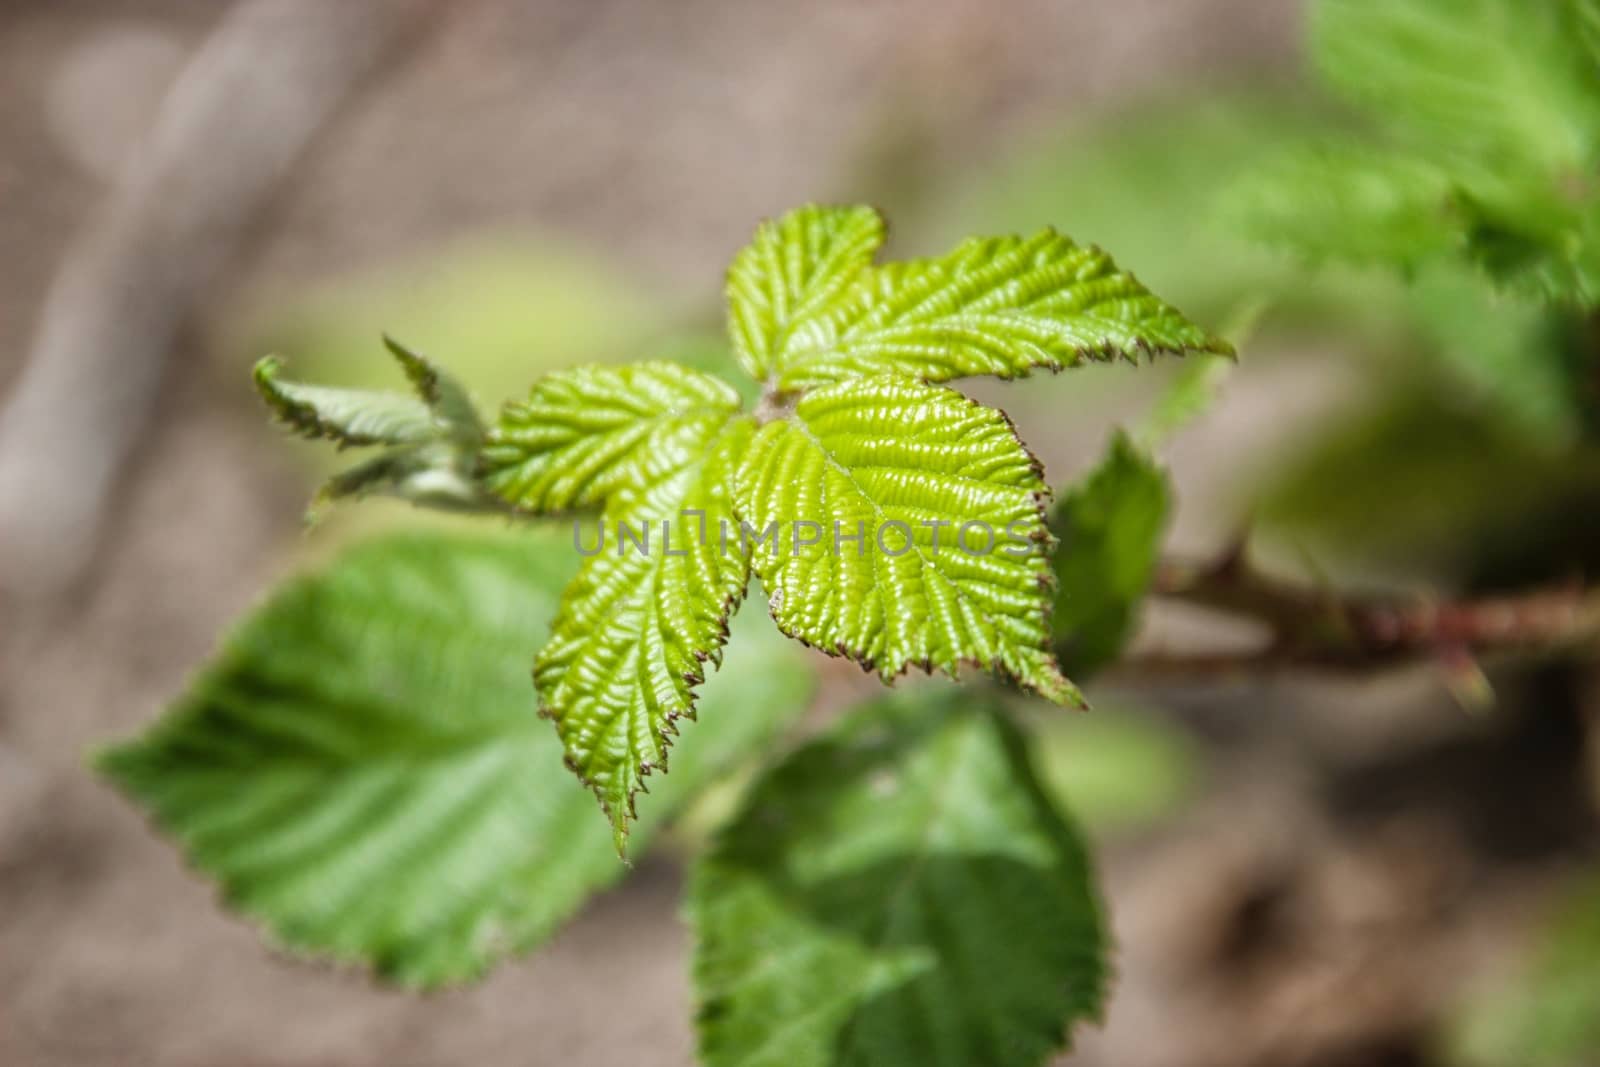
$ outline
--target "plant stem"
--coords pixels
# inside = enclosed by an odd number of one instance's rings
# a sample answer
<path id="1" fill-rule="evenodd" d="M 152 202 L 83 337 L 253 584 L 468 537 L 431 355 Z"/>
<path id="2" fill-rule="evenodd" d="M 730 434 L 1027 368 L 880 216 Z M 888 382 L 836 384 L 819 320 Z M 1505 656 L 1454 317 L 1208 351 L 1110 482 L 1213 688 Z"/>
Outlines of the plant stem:
<path id="1" fill-rule="evenodd" d="M 1353 594 L 1270 576 L 1253 567 L 1237 552 L 1211 564 L 1169 559 L 1158 564 L 1151 595 L 1266 623 L 1273 636 L 1263 648 L 1240 652 L 1185 654 L 1136 654 L 1122 663 L 1128 673 L 1221 674 L 1276 668 L 1357 671 L 1428 659 L 1454 666 L 1489 657 L 1538 658 L 1600 644 L 1600 591 L 1577 583 L 1485 597 L 1451 598 L 1394 594 Z"/>

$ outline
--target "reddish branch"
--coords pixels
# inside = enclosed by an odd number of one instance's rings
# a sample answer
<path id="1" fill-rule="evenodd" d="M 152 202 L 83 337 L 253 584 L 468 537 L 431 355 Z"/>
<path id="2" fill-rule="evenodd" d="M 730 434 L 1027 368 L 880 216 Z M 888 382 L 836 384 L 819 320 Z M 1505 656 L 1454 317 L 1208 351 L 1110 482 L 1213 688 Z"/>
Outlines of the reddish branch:
<path id="1" fill-rule="evenodd" d="M 1360 670 L 1431 658 L 1453 670 L 1471 671 L 1476 660 L 1509 656 L 1544 656 L 1600 643 L 1600 590 L 1572 584 L 1504 595 L 1469 598 L 1352 594 L 1272 577 L 1252 568 L 1239 554 L 1209 565 L 1171 559 L 1160 563 L 1151 589 L 1154 596 L 1208 608 L 1266 624 L 1272 636 L 1261 649 L 1242 652 L 1134 655 L 1123 665 L 1132 672 L 1222 673 L 1280 667 L 1332 670 Z"/>

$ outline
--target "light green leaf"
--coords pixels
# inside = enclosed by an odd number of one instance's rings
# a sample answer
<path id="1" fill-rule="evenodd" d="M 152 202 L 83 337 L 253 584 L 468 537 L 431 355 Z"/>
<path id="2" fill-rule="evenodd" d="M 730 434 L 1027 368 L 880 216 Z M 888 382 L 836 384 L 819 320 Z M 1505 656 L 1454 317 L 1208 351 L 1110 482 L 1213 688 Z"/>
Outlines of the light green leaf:
<path id="1" fill-rule="evenodd" d="M 1449 208 L 1453 187 L 1451 176 L 1434 164 L 1393 151 L 1352 144 L 1332 144 L 1294 150 L 1271 161 L 1230 191 L 1226 208 L 1245 232 L 1269 243 L 1285 245 L 1314 260 L 1411 267 L 1435 257 L 1456 252 L 1464 245 L 1460 225 Z"/>
<path id="2" fill-rule="evenodd" d="M 514 538 L 407 535 L 375 541 L 351 550 L 324 572 L 288 583 L 238 629 L 166 717 L 142 737 L 100 753 L 97 766 L 176 840 L 193 866 L 218 881 L 227 900 L 292 950 L 370 966 L 387 979 L 422 988 L 475 977 L 508 953 L 525 951 L 543 940 L 589 896 L 624 871 L 585 791 L 562 768 L 560 742 L 538 715 L 527 673 L 528 652 L 545 637 L 557 596 L 577 556 L 557 538 L 521 533 Z M 805 702 L 806 674 L 780 637 L 741 633 L 738 668 L 707 685 L 705 724 L 675 750 L 672 778 L 656 797 L 655 818 L 759 748 Z M 635 830 L 640 845 L 658 821 L 652 817 Z"/>
<path id="3" fill-rule="evenodd" d="M 777 363 L 781 388 L 798 389 L 854 377 L 894 373 L 936 382 L 979 374 L 1014 379 L 1038 369 L 1057 370 L 1090 359 L 1135 358 L 1138 353 L 1201 351 L 1231 353 L 1230 347 L 1181 316 L 1095 247 L 1081 247 L 1049 228 L 1029 237 L 973 238 L 944 257 L 893 263 L 867 271 L 827 309 L 796 326 Z"/>
<path id="4" fill-rule="evenodd" d="M 305 437 L 331 440 L 345 446 L 418 443 L 434 437 L 436 430 L 428 405 L 418 399 L 394 393 L 317 386 L 288 381 L 281 377 L 282 363 L 274 357 L 260 359 L 253 368 L 256 388 L 279 421 Z"/>
<path id="5" fill-rule="evenodd" d="M 790 341 L 791 332 L 799 325 L 817 316 L 839 299 L 841 292 L 866 269 L 885 239 L 884 220 L 872 208 L 806 205 L 778 219 L 762 222 L 751 243 L 737 254 L 730 267 L 726 288 L 730 338 L 742 366 L 755 378 L 763 381 L 775 369 Z"/>
<path id="6" fill-rule="evenodd" d="M 1019 732 L 982 696 L 971 691 L 918 692 L 861 708 L 833 732 L 793 754 L 756 783 L 744 810 L 693 873 L 689 893 L 701 1058 L 710 1067 L 1032 1067 L 1065 1043 L 1073 1025 L 1098 1014 L 1106 978 L 1105 942 L 1084 845 L 1038 784 Z"/>
<path id="7" fill-rule="evenodd" d="M 507 404 L 482 453 L 483 476 L 492 491 L 519 509 L 537 513 L 558 513 L 599 507 L 619 489 L 652 485 L 694 459 L 740 406 L 738 395 L 717 377 L 672 363 L 656 361 L 622 366 L 588 366 L 552 373 L 536 382 L 526 402 Z"/>
<path id="8" fill-rule="evenodd" d="M 1053 562 L 1058 585 L 1054 621 L 1058 652 L 1066 669 L 1078 675 L 1089 674 L 1114 661 L 1133 632 L 1137 611 L 1152 578 L 1171 509 L 1171 488 L 1166 473 L 1120 432 L 1113 439 L 1105 459 L 1078 485 L 1062 496 L 1052 516 L 1052 529 L 1059 541 Z"/>
<path id="9" fill-rule="evenodd" d="M 1595 91 L 1594 60 L 1585 54 L 1569 15 L 1569 0 L 1318 0 L 1311 12 L 1313 54 L 1330 82 L 1396 132 L 1430 146 L 1440 160 L 1455 158 L 1479 161 L 1495 170 L 1525 166 L 1547 173 L 1589 174 L 1600 157 L 1600 94 Z"/>
<path id="10" fill-rule="evenodd" d="M 902 378 L 855 379 L 812 391 L 800 398 L 791 415 L 762 427 L 738 473 L 741 537 L 749 536 L 754 567 L 769 595 L 771 614 L 785 633 L 878 670 L 887 681 L 914 665 L 956 676 L 963 663 L 1002 671 L 1057 703 L 1080 704 L 1076 689 L 1061 674 L 1049 650 L 1048 616 L 1052 584 L 1042 503 L 1048 495 L 1037 464 L 1022 446 L 1005 416 L 951 390 Z"/>
<path id="11" fill-rule="evenodd" d="M 752 420 L 724 418 L 725 427 L 700 442 L 700 453 L 654 482 L 614 496 L 594 537 L 614 536 L 612 548 L 602 542 L 565 591 L 550 640 L 539 654 L 534 669 L 543 713 L 555 721 L 571 769 L 593 789 L 611 821 L 617 852 L 624 851 L 630 821 L 636 817 L 634 797 L 651 771 L 667 772 L 667 749 L 678 732 L 677 719 L 695 717 L 693 690 L 704 680 L 704 662 L 720 663 L 730 617 L 745 593 L 750 564 L 738 541 L 723 536 L 733 525 L 731 478 L 753 434 Z"/>

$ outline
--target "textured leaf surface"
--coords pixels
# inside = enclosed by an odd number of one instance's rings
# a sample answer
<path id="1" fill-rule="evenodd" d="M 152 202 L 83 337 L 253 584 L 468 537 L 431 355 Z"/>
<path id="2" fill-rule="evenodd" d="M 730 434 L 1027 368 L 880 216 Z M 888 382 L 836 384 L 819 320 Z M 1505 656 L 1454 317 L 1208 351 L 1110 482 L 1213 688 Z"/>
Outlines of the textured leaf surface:
<path id="1" fill-rule="evenodd" d="M 737 254 L 728 273 L 727 294 L 730 337 L 741 364 L 755 379 L 766 379 L 789 346 L 794 328 L 824 312 L 868 266 L 885 239 L 885 226 L 880 216 L 872 208 L 808 205 L 762 224 L 751 243 Z"/>
<path id="2" fill-rule="evenodd" d="M 370 965 L 386 978 L 428 987 L 476 976 L 502 956 L 539 943 L 591 893 L 624 871 L 584 789 L 561 767 L 561 747 L 549 724 L 538 719 L 527 671 L 529 652 L 543 639 L 575 557 L 564 540 L 543 536 L 515 540 L 411 535 L 373 542 L 350 551 L 325 572 L 290 582 L 240 627 L 167 716 L 143 737 L 102 753 L 98 766 L 180 844 L 192 864 L 219 882 L 227 900 L 295 950 Z M 656 797 L 655 818 L 764 743 L 804 700 L 806 673 L 779 636 L 760 626 L 742 636 L 733 671 L 707 685 L 704 724 L 674 752 L 673 775 Z M 655 823 L 647 818 L 634 833 L 638 844 Z"/>
<path id="3" fill-rule="evenodd" d="M 738 395 L 718 378 L 669 362 L 656 361 L 620 366 L 586 366 L 550 374 L 535 383 L 526 402 L 507 404 L 483 451 L 484 478 L 493 491 L 514 506 L 537 514 L 598 508 L 620 488 L 650 486 L 695 458 L 740 405 Z"/>
<path id="4" fill-rule="evenodd" d="M 450 374 L 387 336 L 383 341 L 409 380 L 418 399 L 382 392 L 308 385 L 282 380 L 278 361 L 270 357 L 258 361 L 253 372 L 257 388 L 278 419 L 307 437 L 334 440 L 342 447 L 380 445 L 379 453 L 334 475 L 321 487 L 307 514 L 313 519 L 322 504 L 348 498 L 385 495 L 436 508 L 469 511 L 494 510 L 497 506 L 480 486 L 475 472 L 485 430 L 469 394 Z"/>
<path id="5" fill-rule="evenodd" d="M 1138 609 L 1152 577 L 1171 509 L 1171 487 L 1164 471 L 1120 432 L 1114 438 L 1107 455 L 1083 482 L 1062 496 L 1052 516 L 1052 528 L 1059 540 L 1053 561 L 1058 584 L 1054 621 L 1058 650 L 1066 669 L 1076 674 L 1088 674 L 1115 660 L 1132 633 Z"/>
<path id="6" fill-rule="evenodd" d="M 1047 625 L 1052 584 L 1042 503 L 1047 495 L 1037 464 L 1021 445 L 1005 416 L 949 389 L 901 378 L 853 379 L 803 395 L 791 416 L 761 428 L 737 477 L 740 517 L 750 527 L 753 564 L 770 597 L 770 611 L 782 630 L 813 645 L 847 656 L 891 679 L 912 664 L 956 675 L 962 663 L 1002 671 L 1058 703 L 1078 703 L 1077 691 L 1060 673 L 1050 652 Z"/>
<path id="7" fill-rule="evenodd" d="M 834 732 L 796 752 L 757 782 L 744 809 L 691 876 L 689 913 L 696 937 L 694 969 L 701 1054 L 708 1067 L 1034 1066 L 1062 1045 L 1072 1025 L 1098 1013 L 1105 977 L 1104 942 L 1084 846 L 1039 788 L 1017 731 L 973 692 L 918 692 L 861 708 Z"/>
<path id="8" fill-rule="evenodd" d="M 1370 106 L 1375 117 L 1398 132 L 1432 146 L 1442 157 L 1480 159 L 1496 168 L 1527 163 L 1545 171 L 1583 172 L 1600 157 L 1600 93 L 1596 93 L 1594 61 L 1584 54 L 1573 18 L 1572 0 L 1321 0 L 1312 8 L 1313 53 L 1329 80 L 1354 100 Z"/>
<path id="9" fill-rule="evenodd" d="M 704 680 L 706 661 L 720 662 L 730 617 L 745 593 L 750 565 L 737 540 L 722 536 L 733 526 L 732 479 L 754 429 L 750 419 L 738 419 L 701 444 L 701 453 L 657 481 L 615 496 L 601 520 L 615 541 L 589 557 L 565 592 L 550 640 L 537 657 L 534 674 L 543 713 L 555 721 L 572 771 L 593 788 L 612 823 L 617 851 L 622 852 L 643 778 L 654 770 L 667 771 L 667 752 L 681 717 L 695 718 L 693 690 Z M 645 531 L 642 545 L 630 531 Z"/>
<path id="10" fill-rule="evenodd" d="M 860 376 L 894 372 L 935 382 L 976 375 L 1015 378 L 1039 369 L 1058 370 L 1086 359 L 1134 358 L 1139 352 L 1231 351 L 1228 345 L 1193 324 L 1121 269 L 1099 248 L 1079 246 L 1048 228 L 1030 237 L 973 238 L 944 257 L 893 263 L 868 271 L 835 305 L 795 330 L 780 360 L 780 384 L 795 389 Z"/>
<path id="11" fill-rule="evenodd" d="M 424 402 L 402 394 L 311 385 L 283 379 L 281 362 L 269 356 L 256 363 L 253 376 L 258 390 L 280 422 L 306 437 L 332 440 L 345 445 L 404 444 L 428 440 L 435 432 L 432 414 Z"/>

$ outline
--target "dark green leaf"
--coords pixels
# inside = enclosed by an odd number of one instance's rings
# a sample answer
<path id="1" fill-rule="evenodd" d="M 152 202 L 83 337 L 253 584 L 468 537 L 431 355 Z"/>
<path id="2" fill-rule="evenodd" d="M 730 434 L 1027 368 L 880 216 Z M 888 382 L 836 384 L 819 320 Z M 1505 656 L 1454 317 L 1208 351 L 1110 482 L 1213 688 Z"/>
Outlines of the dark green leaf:
<path id="1" fill-rule="evenodd" d="M 1039 1064 L 1064 1043 L 1072 1026 L 1098 1013 L 1105 978 L 1104 939 L 1085 851 L 1075 831 L 1045 797 L 1027 758 L 1024 739 L 981 692 L 921 689 L 861 709 L 823 738 L 801 749 L 765 775 L 692 877 L 689 909 L 697 940 L 695 962 L 701 1056 L 709 1067 L 1017 1067 Z"/>
<path id="2" fill-rule="evenodd" d="M 1138 610 L 1152 576 L 1171 508 L 1171 488 L 1165 472 L 1124 435 L 1118 432 L 1101 464 L 1079 485 L 1063 493 L 1052 517 L 1053 530 L 1059 541 L 1054 560 L 1058 588 L 1053 626 L 1063 666 L 1070 673 L 1087 674 L 1113 661 L 1131 635 Z"/>

